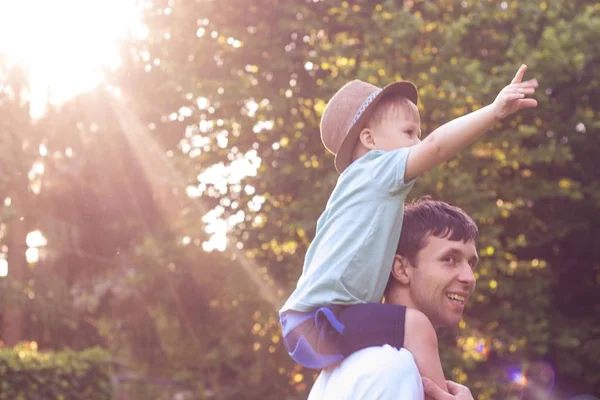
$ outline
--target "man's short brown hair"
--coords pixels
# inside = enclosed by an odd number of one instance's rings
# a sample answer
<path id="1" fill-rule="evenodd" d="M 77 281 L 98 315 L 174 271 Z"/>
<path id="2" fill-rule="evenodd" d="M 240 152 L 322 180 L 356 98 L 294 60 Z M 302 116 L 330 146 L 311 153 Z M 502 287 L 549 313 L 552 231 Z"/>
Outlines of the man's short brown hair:
<path id="1" fill-rule="evenodd" d="M 426 196 L 405 206 L 402 230 L 396 253 L 407 258 L 412 266 L 416 266 L 416 257 L 419 251 L 425 247 L 428 235 L 450 240 L 467 242 L 473 240 L 478 241 L 478 227 L 469 215 L 461 209 L 441 201 L 434 200 L 430 197 Z"/>

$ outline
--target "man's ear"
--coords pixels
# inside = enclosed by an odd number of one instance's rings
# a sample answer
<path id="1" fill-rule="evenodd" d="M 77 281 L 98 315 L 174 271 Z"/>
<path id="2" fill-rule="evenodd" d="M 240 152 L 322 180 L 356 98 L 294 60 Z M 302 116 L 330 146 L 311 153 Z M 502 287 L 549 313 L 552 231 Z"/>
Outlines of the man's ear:
<path id="1" fill-rule="evenodd" d="M 375 148 L 375 138 L 372 130 L 368 128 L 363 128 L 359 134 L 359 141 L 362 145 L 363 146 L 368 149 L 371 150 Z"/>
<path id="2" fill-rule="evenodd" d="M 394 257 L 391 274 L 394 278 L 399 284 L 404 285 L 409 285 L 410 281 L 410 274 L 409 270 L 410 264 L 407 258 L 403 256 L 396 254 Z"/>

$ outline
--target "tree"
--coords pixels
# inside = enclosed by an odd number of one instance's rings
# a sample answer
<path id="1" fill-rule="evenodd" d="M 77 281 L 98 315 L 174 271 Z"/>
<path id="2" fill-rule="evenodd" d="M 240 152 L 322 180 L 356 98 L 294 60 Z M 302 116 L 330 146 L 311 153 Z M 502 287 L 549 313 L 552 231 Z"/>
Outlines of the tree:
<path id="1" fill-rule="evenodd" d="M 524 61 L 540 82 L 539 107 L 505 121 L 468 151 L 420 178 L 411 196 L 428 194 L 464 208 L 481 227 L 478 290 L 459 329 L 443 336 L 442 354 L 447 377 L 469 385 L 480 399 L 504 398 L 523 388 L 510 383 L 522 373 L 548 390 L 554 380 L 556 397 L 585 392 L 600 393 L 597 338 L 600 274 L 597 227 L 600 206 L 594 160 L 598 147 L 600 76 L 596 73 L 599 50 L 600 8 L 592 1 L 486 2 L 450 1 L 295 1 L 275 0 L 198 2 L 158 1 L 143 11 L 148 34 L 134 37 L 123 46 L 124 66 L 112 77 L 123 93 L 121 98 L 98 90 L 50 112 L 29 131 L 29 123 L 13 124 L 7 115 L 28 119 L 25 110 L 0 115 L 3 177 L 20 177 L 20 189 L 27 188 L 25 177 L 43 144 L 48 151 L 41 193 L 27 196 L 36 201 L 35 223 L 22 232 L 44 225 L 49 238 L 43 267 L 26 269 L 36 297 L 26 300 L 23 334 L 41 341 L 43 347 L 80 346 L 102 343 L 143 375 L 190 379 L 198 392 L 210 392 L 217 398 L 305 398 L 315 373 L 293 365 L 282 346 L 276 311 L 295 283 L 317 219 L 336 180 L 332 158 L 320 143 L 318 121 L 328 98 L 349 79 L 359 78 L 381 86 L 397 79 L 412 79 L 419 89 L 423 133 L 427 133 L 448 120 L 490 103 Z M 32 153 L 26 157 L 14 157 L 24 138 L 30 138 Z M 228 248 L 223 253 L 219 239 L 224 225 L 230 228 Z M 18 191 L 4 179 L 1 186 L 14 204 Z M 18 138 L 7 152 L 8 137 Z"/>
<path id="2" fill-rule="evenodd" d="M 0 95 L 0 112 L 4 117 L 0 126 L 1 139 L 0 144 L 0 173 L 1 171 L 0 188 L 5 194 L 3 201 L 3 211 L 0 215 L 0 225 L 2 232 L 0 236 L 3 246 L 2 252 L 5 257 L 10 273 L 10 280 L 3 282 L 2 321 L 3 332 L 2 341 L 11 347 L 23 338 L 23 315 L 21 306 L 27 295 L 28 265 L 26 257 L 26 235 L 37 219 L 34 209 L 35 196 L 30 186 L 30 172 L 36 151 L 36 132 L 29 115 L 28 104 L 24 97 L 27 91 L 26 71 L 22 66 L 7 64 L 5 68 L 0 69 L 0 84 L 3 89 Z"/>
<path id="3" fill-rule="evenodd" d="M 265 279 L 286 294 L 298 275 L 304 251 L 312 235 L 314 223 L 336 178 L 331 161 L 319 142 L 318 122 L 326 100 L 348 79 L 359 78 L 381 85 L 397 79 L 412 79 L 419 88 L 425 133 L 446 121 L 490 103 L 523 61 L 541 82 L 540 107 L 503 123 L 490 135 L 452 161 L 421 178 L 413 196 L 429 194 L 465 208 L 478 222 L 482 231 L 479 291 L 458 336 L 447 336 L 446 345 L 461 351 L 445 351 L 449 377 L 473 386 L 482 398 L 497 397 L 509 387 L 510 367 L 518 369 L 527 360 L 547 360 L 553 364 L 561 390 L 590 390 L 597 384 L 595 356 L 591 352 L 592 311 L 598 308 L 596 271 L 593 253 L 567 251 L 587 239 L 585 249 L 595 249 L 589 216 L 598 207 L 588 156 L 597 145 L 594 133 L 598 75 L 594 73 L 599 10 L 593 2 L 476 3 L 450 1 L 316 2 L 263 1 L 245 2 L 231 0 L 211 3 L 157 3 L 145 13 L 149 36 L 130 45 L 136 50 L 122 82 L 137 96 L 154 100 L 145 121 L 156 124 L 156 133 L 172 152 L 191 155 L 185 161 L 192 171 L 208 170 L 213 163 L 228 163 L 255 149 L 261 160 L 259 171 L 221 190 L 205 180 L 194 184 L 204 190 L 204 197 L 216 197 L 225 219 L 244 210 L 244 221 L 234 227 L 234 243 L 265 267 Z M 572 263 L 585 271 L 573 286 L 581 289 L 587 305 L 565 305 L 564 296 L 552 294 L 564 284 L 566 250 Z M 566 328 L 565 321 L 572 319 L 573 306 L 580 312 L 578 329 Z M 587 355 L 573 350 L 583 339 Z M 168 114 L 183 112 L 168 122 Z"/>

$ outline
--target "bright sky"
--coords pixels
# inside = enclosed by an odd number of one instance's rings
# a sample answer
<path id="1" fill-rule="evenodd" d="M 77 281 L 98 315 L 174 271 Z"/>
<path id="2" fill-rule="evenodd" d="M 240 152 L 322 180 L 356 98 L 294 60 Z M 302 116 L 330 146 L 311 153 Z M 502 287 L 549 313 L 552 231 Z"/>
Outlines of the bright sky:
<path id="1" fill-rule="evenodd" d="M 31 112 L 33 116 L 41 116 L 46 105 L 48 91 L 51 103 L 59 103 L 80 92 L 86 91 L 101 82 L 103 68 L 115 68 L 119 63 L 117 41 L 127 35 L 130 29 L 139 25 L 140 15 L 137 0 L 0 0 L 0 53 L 8 54 L 12 61 L 26 64 L 29 68 L 32 87 Z"/>

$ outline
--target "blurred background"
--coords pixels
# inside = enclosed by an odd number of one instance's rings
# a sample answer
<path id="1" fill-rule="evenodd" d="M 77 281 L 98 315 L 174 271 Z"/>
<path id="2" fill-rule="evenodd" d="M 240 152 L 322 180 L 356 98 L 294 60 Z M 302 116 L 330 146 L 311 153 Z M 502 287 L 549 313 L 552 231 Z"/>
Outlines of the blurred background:
<path id="1" fill-rule="evenodd" d="M 0 0 L 0 337 L 4 350 L 16 345 L 34 352 L 104 348 L 113 363 L 110 382 L 116 399 L 305 399 L 316 374 L 293 364 L 283 349 L 276 313 L 300 275 L 303 257 L 321 212 L 337 178 L 332 159 L 320 142 L 318 123 L 327 99 L 348 80 L 358 78 L 381 86 L 402 78 L 418 85 L 424 135 L 451 119 L 490 103 L 523 62 L 530 66 L 526 77 L 539 79 L 538 107 L 508 119 L 475 145 L 420 179 L 410 197 L 429 195 L 464 208 L 478 222 L 481 234 L 477 290 L 458 329 L 442 333 L 440 348 L 447 377 L 470 387 L 477 399 L 566 399 L 585 394 L 600 396 L 600 68 L 600 5 L 597 1 L 395 0 L 146 0 Z"/>

